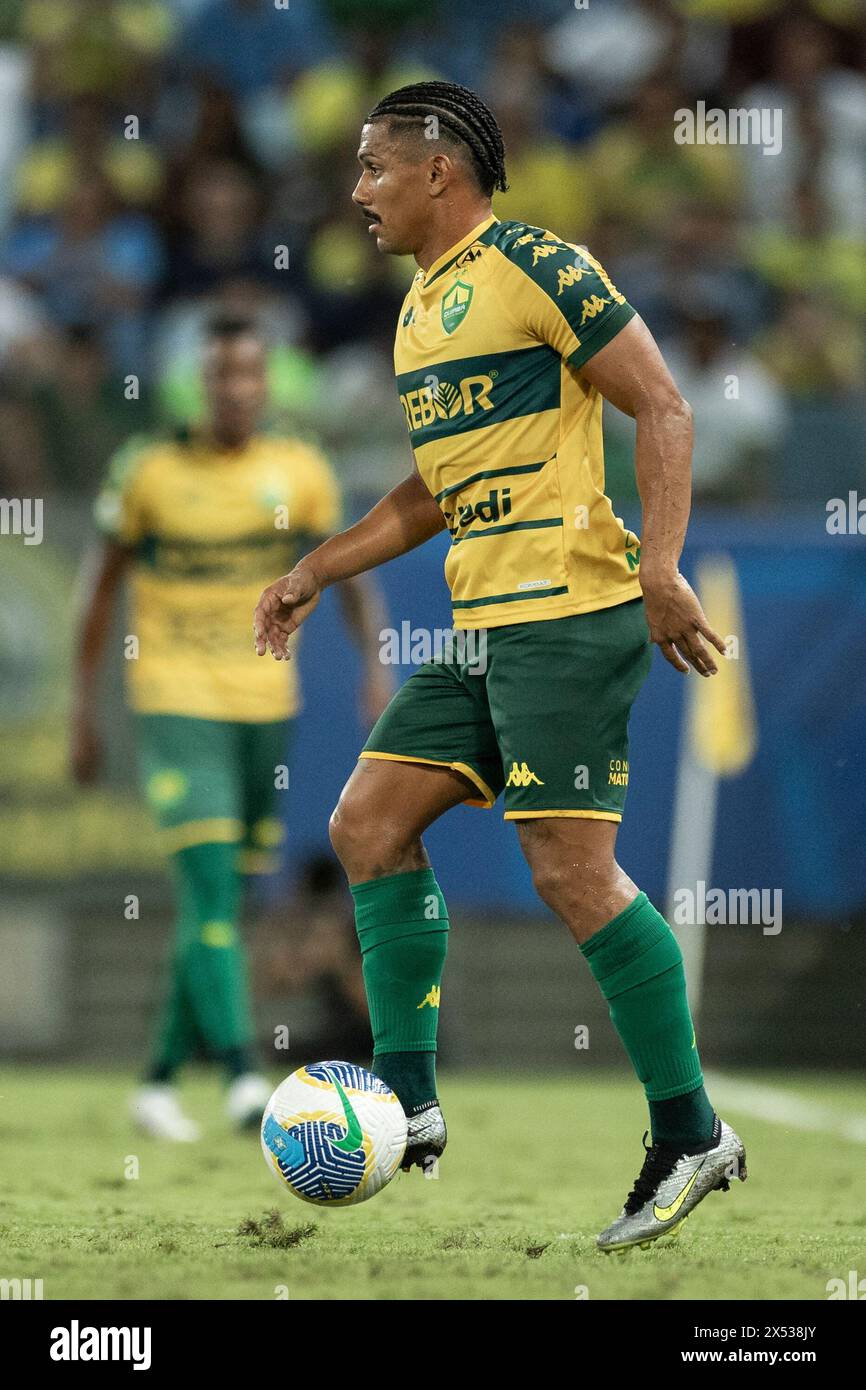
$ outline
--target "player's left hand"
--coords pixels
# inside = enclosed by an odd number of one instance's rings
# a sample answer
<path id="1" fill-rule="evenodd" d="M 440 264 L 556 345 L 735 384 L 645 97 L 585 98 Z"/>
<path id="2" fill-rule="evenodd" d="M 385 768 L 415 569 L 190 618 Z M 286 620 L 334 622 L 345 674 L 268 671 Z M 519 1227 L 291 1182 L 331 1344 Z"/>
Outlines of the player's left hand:
<path id="1" fill-rule="evenodd" d="M 255 651 L 260 656 L 264 656 L 269 648 L 275 660 L 289 660 L 288 640 L 318 604 L 322 590 L 314 571 L 302 561 L 287 575 L 277 580 L 263 591 L 254 613 Z"/>
<path id="2" fill-rule="evenodd" d="M 704 636 L 722 655 L 726 655 L 726 647 L 722 638 L 711 628 L 695 593 L 682 575 L 677 573 L 662 580 L 651 580 L 641 575 L 645 612 L 650 631 L 651 641 L 657 644 L 665 657 L 679 672 L 688 673 L 690 663 L 699 674 L 705 677 L 717 673 L 718 668 L 714 659 L 702 640 Z"/>

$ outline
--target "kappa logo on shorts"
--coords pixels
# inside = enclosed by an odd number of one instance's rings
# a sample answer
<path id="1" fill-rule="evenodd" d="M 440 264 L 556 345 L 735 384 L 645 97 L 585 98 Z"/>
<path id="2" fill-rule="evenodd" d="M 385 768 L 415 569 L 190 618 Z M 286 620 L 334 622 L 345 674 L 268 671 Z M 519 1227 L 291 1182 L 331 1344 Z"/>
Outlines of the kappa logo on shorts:
<path id="1" fill-rule="evenodd" d="M 528 768 L 527 764 L 524 760 L 520 765 L 514 760 L 505 785 L 524 788 L 533 784 L 543 786 L 544 784 L 538 776 Z"/>
<path id="2" fill-rule="evenodd" d="M 166 808 L 178 802 L 185 796 L 189 789 L 189 781 L 187 777 L 181 770 L 174 768 L 163 768 L 152 774 L 146 785 L 146 793 L 151 802 L 157 807 Z"/>

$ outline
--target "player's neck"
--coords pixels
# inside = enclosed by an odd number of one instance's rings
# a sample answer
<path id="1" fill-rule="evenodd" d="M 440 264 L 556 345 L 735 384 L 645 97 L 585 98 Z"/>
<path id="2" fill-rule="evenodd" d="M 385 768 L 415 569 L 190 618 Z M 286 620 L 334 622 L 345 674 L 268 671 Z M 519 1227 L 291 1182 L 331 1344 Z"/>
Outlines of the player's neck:
<path id="1" fill-rule="evenodd" d="M 426 273 L 430 267 L 454 246 L 460 243 L 476 227 L 492 215 L 491 202 L 483 199 L 470 205 L 443 208 L 439 217 L 432 219 L 428 239 L 415 253 L 416 264 Z"/>
<path id="2" fill-rule="evenodd" d="M 211 425 L 203 430 L 202 438 L 204 443 L 212 452 L 225 453 L 241 452 L 246 449 L 253 439 L 253 434 L 239 434 L 233 431 L 220 430 Z"/>

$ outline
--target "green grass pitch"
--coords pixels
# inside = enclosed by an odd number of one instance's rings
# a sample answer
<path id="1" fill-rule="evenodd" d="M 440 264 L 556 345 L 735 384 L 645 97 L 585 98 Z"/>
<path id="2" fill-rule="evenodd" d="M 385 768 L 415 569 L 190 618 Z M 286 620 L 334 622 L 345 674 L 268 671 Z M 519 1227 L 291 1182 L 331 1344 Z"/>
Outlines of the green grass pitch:
<path id="1" fill-rule="evenodd" d="M 617 1214 L 642 1160 L 643 1104 L 637 1087 L 624 1076 L 600 1073 L 582 1078 L 447 1074 L 440 1081 L 451 1137 L 437 1179 L 401 1174 L 384 1193 L 358 1208 L 327 1212 L 291 1198 L 267 1172 L 256 1135 L 236 1136 L 227 1129 L 218 1079 L 207 1072 L 191 1073 L 183 1088 L 190 1111 L 205 1127 L 200 1144 L 173 1148 L 139 1137 L 130 1127 L 125 1106 L 132 1079 L 124 1073 L 6 1067 L 0 1075 L 0 1278 L 42 1279 L 44 1299 L 546 1299 L 827 1299 L 827 1280 L 866 1270 L 866 1183 L 863 1145 L 819 1132 L 796 1130 L 723 1110 L 746 1141 L 749 1181 L 710 1195 L 687 1222 L 679 1240 L 622 1256 L 597 1254 L 594 1235 Z M 834 1076 L 760 1077 L 799 1098 L 833 1106 L 841 1116 L 866 1113 L 866 1082 Z"/>

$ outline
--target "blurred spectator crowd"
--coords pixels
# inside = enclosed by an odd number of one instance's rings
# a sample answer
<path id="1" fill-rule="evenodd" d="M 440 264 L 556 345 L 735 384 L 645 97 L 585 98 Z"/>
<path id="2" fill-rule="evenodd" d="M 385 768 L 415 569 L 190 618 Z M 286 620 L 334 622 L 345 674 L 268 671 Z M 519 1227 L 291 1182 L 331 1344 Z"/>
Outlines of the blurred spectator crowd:
<path id="1" fill-rule="evenodd" d="M 392 330 L 414 263 L 378 255 L 351 203 L 359 125 L 380 96 L 402 82 L 439 76 L 473 85 L 489 102 L 503 127 L 511 190 L 494 204 L 497 215 L 539 224 L 591 249 L 653 329 L 696 416 L 695 491 L 699 499 L 746 505 L 824 499 L 845 479 L 863 485 L 866 364 L 866 9 L 862 0 L 538 0 L 183 0 L 0 0 L 0 492 L 6 495 L 92 496 L 113 450 L 130 434 L 190 422 L 201 409 L 197 362 L 203 324 L 216 308 L 255 310 L 270 333 L 275 422 L 319 436 L 357 503 L 392 486 L 409 468 L 409 453 L 392 374 Z M 783 111 L 782 149 L 767 156 L 758 145 L 676 144 L 675 113 L 702 100 L 710 108 L 766 108 Z M 632 493 L 630 423 L 608 411 L 608 448 L 614 496 Z"/>

